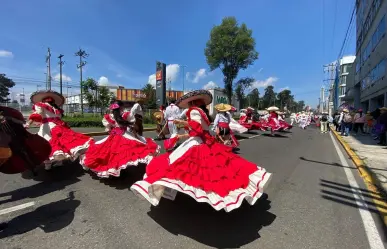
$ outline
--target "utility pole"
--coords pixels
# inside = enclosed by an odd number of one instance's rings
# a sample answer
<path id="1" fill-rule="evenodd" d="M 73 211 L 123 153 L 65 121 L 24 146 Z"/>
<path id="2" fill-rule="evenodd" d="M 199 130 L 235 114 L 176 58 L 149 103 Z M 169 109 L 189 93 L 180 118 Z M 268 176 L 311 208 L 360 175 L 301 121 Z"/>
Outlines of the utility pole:
<path id="1" fill-rule="evenodd" d="M 67 86 L 67 94 L 66 98 L 67 108 L 67 115 L 69 112 L 69 103 L 70 105 L 69 101 L 70 103 L 69 98 L 69 94 L 68 89 L 72 87 L 70 86 L 69 88 L 68 83 L 69 82 L 66 82 Z"/>
<path id="2" fill-rule="evenodd" d="M 59 63 L 58 63 L 60 67 L 60 93 L 62 96 L 62 67 L 64 63 L 64 61 L 62 61 L 62 57 L 65 56 L 61 54 L 57 57 L 59 58 Z"/>
<path id="3" fill-rule="evenodd" d="M 328 102 L 327 107 L 327 108 L 329 115 L 332 115 L 333 110 L 332 109 L 330 105 L 330 101 L 331 102 L 335 103 L 334 99 L 337 98 L 335 90 L 336 86 L 335 85 L 335 76 L 336 66 L 336 62 L 325 65 L 323 65 L 324 79 L 323 81 L 326 86 L 327 84 L 329 91 L 329 95 L 326 101 Z M 336 106 L 333 106 L 333 108 L 336 108 Z M 324 103 L 324 101 L 321 102 Z"/>
<path id="4" fill-rule="evenodd" d="M 47 84 L 46 89 L 51 90 L 51 64 L 50 66 L 51 62 L 51 55 L 50 48 L 48 48 L 48 53 L 46 57 L 47 69 Z"/>
<path id="5" fill-rule="evenodd" d="M 81 110 L 81 114 L 83 114 L 83 89 L 82 84 L 83 78 L 82 80 L 83 75 L 82 74 L 83 68 L 87 63 L 87 62 L 83 60 L 89 56 L 90 55 L 85 52 L 87 51 L 85 51 L 80 48 L 75 54 L 75 56 L 79 56 L 79 63 L 76 67 L 80 69 L 80 86 L 81 90 L 80 97 Z"/>

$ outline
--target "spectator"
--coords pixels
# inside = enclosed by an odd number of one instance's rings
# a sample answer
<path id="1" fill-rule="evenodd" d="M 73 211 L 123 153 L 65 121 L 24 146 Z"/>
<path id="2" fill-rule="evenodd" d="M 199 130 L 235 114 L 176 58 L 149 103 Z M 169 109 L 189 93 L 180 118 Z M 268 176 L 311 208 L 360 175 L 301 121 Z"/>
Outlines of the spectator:
<path id="1" fill-rule="evenodd" d="M 341 115 L 340 114 L 340 118 L 339 122 L 341 126 L 341 135 L 344 136 L 348 136 L 349 134 L 350 126 L 352 123 L 353 119 L 348 109 L 343 109 L 343 111 Z"/>
<path id="2" fill-rule="evenodd" d="M 333 116 L 333 122 L 335 126 L 335 129 L 337 132 L 341 130 L 340 128 L 340 124 L 339 122 L 341 115 L 341 113 L 337 111 L 336 111 Z"/>
<path id="3" fill-rule="evenodd" d="M 328 129 L 327 128 L 328 122 L 328 118 L 326 113 L 322 113 L 321 119 L 320 123 L 321 133 L 327 133 Z"/>
<path id="4" fill-rule="evenodd" d="M 368 134 L 370 134 L 372 130 L 374 124 L 374 120 L 373 116 L 372 116 L 370 111 L 368 111 L 365 118 L 366 119 L 365 132 Z"/>
<path id="5" fill-rule="evenodd" d="M 387 118 L 387 107 L 384 107 L 380 108 L 380 115 L 377 120 L 377 124 L 379 125 L 379 138 L 380 140 L 378 144 L 381 145 L 387 145 L 386 140 L 387 140 L 386 136 Z"/>
<path id="6" fill-rule="evenodd" d="M 354 125 L 353 130 L 356 135 L 358 134 L 359 128 L 363 135 L 365 133 L 364 130 L 364 126 L 366 119 L 365 121 L 365 116 L 362 109 L 359 109 L 355 115 L 354 118 Z"/>

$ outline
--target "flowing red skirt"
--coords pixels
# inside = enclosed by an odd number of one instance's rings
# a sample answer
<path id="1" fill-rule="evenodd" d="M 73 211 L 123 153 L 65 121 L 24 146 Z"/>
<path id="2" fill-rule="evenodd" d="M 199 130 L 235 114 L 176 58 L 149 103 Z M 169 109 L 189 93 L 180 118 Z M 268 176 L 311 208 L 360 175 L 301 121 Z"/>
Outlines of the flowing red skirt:
<path id="1" fill-rule="evenodd" d="M 52 151 L 50 157 L 52 157 L 56 152 L 61 151 L 72 156 L 75 160 L 79 155 L 79 151 L 86 149 L 91 141 L 94 141 L 90 137 L 80 133 L 74 131 L 68 127 L 61 125 L 56 125 L 51 131 L 51 138 L 49 142 L 52 148 Z"/>
<path id="2" fill-rule="evenodd" d="M 152 159 L 154 155 L 158 153 L 159 147 L 152 139 L 146 137 L 146 144 L 138 142 L 138 141 L 125 138 L 122 134 L 111 134 L 104 142 L 99 144 L 95 143 L 90 146 L 82 159 L 81 164 L 95 172 L 102 177 L 106 177 L 110 175 L 116 176 L 120 176 L 120 170 L 124 169 L 129 166 L 133 165 L 137 166 L 139 163 L 143 163 L 147 164 Z"/>

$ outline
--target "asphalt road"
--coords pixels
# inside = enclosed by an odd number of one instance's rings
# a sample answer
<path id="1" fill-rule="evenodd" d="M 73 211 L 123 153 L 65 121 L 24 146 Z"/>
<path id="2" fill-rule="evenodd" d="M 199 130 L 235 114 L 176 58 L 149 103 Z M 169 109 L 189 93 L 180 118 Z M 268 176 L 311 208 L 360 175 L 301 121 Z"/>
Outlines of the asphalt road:
<path id="1" fill-rule="evenodd" d="M 242 137 L 239 154 L 272 172 L 273 178 L 267 190 L 267 196 L 251 207 L 247 204 L 236 210 L 229 213 L 215 211 L 207 204 L 200 204 L 180 193 L 174 202 L 163 199 L 158 207 L 153 207 L 147 202 L 136 197 L 129 189 L 132 183 L 141 178 L 144 172 L 143 167 L 129 169 L 123 177 L 105 180 L 99 180 L 84 171 L 76 164 L 56 169 L 52 172 L 41 171 L 33 180 L 30 174 L 16 175 L 0 175 L 0 221 L 8 223 L 8 228 L 0 233 L 0 248 L 43 249 L 47 248 L 66 249 L 71 248 L 114 249 L 211 248 L 298 249 L 342 248 L 377 249 L 385 247 L 384 228 L 370 196 L 352 163 L 342 156 L 342 150 L 337 151 L 329 134 L 321 134 L 315 129 L 301 130 L 295 127 L 292 133 L 283 133 L 278 137 L 250 134 Z M 5 209 L 28 203 L 33 206 L 2 215 Z M 155 132 L 148 132 L 145 136 L 154 137 Z"/>

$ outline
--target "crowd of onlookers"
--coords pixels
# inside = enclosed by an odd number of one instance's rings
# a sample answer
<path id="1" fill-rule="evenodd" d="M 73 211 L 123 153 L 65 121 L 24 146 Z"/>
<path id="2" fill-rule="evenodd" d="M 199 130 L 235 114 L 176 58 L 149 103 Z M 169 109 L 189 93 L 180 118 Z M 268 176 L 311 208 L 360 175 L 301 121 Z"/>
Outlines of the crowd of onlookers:
<path id="1" fill-rule="evenodd" d="M 332 117 L 328 117 L 328 122 L 333 124 L 337 132 L 341 132 L 342 136 L 354 135 L 355 136 L 359 134 L 359 131 L 363 135 L 369 134 L 376 140 L 378 140 L 378 145 L 387 145 L 387 136 L 386 132 L 387 124 L 387 107 L 379 108 L 372 112 L 363 113 L 362 109 L 351 111 L 344 109 L 333 114 Z"/>
<path id="2" fill-rule="evenodd" d="M 363 113 L 363 110 L 361 109 L 350 111 L 348 109 L 344 109 L 340 111 L 335 112 L 332 116 L 329 116 L 328 113 L 323 113 L 316 118 L 315 119 L 316 123 L 321 127 L 321 133 L 325 133 L 330 131 L 330 124 L 338 132 L 340 132 L 342 136 L 354 135 L 355 136 L 359 134 L 364 135 L 370 134 L 374 140 L 378 140 L 378 144 L 383 146 L 387 145 L 387 107 L 379 108 L 372 112 Z"/>

